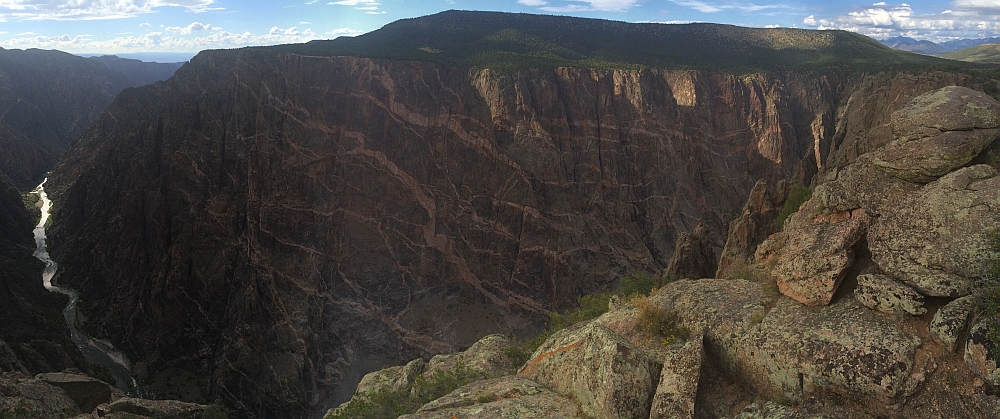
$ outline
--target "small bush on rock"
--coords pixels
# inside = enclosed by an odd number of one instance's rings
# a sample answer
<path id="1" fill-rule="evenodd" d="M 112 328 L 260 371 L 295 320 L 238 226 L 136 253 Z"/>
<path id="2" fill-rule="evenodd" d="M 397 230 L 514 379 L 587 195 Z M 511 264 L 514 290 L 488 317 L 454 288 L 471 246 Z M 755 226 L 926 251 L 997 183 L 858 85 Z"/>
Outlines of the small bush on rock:
<path id="1" fill-rule="evenodd" d="M 810 199 L 812 191 L 807 187 L 793 184 L 785 201 L 782 209 L 779 213 L 777 219 L 777 225 L 782 227 L 787 218 L 797 211 L 802 204 Z"/>
<path id="2" fill-rule="evenodd" d="M 415 412 L 426 403 L 444 396 L 462 386 L 488 377 L 484 374 L 474 370 L 459 362 L 450 370 L 436 370 L 428 377 L 419 374 L 411 384 L 399 390 L 384 388 L 374 392 L 366 394 L 364 398 L 356 398 L 333 414 L 328 415 L 323 419 L 386 419 L 395 418 L 401 415 Z"/>
<path id="3" fill-rule="evenodd" d="M 985 260 L 987 273 L 981 293 L 980 306 L 982 310 L 982 314 L 987 320 L 987 338 L 993 343 L 990 355 L 995 359 L 1000 359 L 1000 256 L 994 256 Z M 986 233 L 993 252 L 1000 253 L 1000 228 L 995 228 Z"/>
<path id="4" fill-rule="evenodd" d="M 667 310 L 651 301 L 648 296 L 640 295 L 632 298 L 631 303 L 639 309 L 639 314 L 636 320 L 637 325 L 645 334 L 663 339 L 663 345 L 669 345 L 690 338 L 690 331 L 685 327 L 678 324 L 678 316 L 674 313 Z"/>

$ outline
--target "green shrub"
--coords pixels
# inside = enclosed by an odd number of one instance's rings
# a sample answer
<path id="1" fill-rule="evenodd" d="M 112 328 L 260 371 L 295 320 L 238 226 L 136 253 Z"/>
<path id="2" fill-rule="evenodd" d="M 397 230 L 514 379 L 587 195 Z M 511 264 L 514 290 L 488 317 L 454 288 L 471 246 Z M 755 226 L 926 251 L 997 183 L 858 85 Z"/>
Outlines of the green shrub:
<path id="1" fill-rule="evenodd" d="M 788 217 L 797 212 L 801 205 L 810 199 L 812 191 L 807 187 L 793 184 L 785 201 L 782 210 L 778 213 L 777 222 L 779 227 L 783 226 Z"/>
<path id="2" fill-rule="evenodd" d="M 631 298 L 631 303 L 639 309 L 639 314 L 636 320 L 637 325 L 646 335 L 663 339 L 663 345 L 669 345 L 680 341 L 687 340 L 690 336 L 690 331 L 685 327 L 678 324 L 679 319 L 677 315 L 650 301 L 649 297 L 645 295 L 639 295 Z"/>
<path id="3" fill-rule="evenodd" d="M 366 394 L 364 398 L 357 398 L 353 400 L 334 414 L 328 415 L 323 419 L 390 419 L 406 414 L 415 412 L 426 403 L 444 396 L 458 388 L 475 381 L 489 377 L 458 362 L 452 370 L 438 370 L 431 373 L 429 377 L 418 375 L 413 382 L 401 389 L 395 390 L 384 388 L 374 392 Z"/>
<path id="4" fill-rule="evenodd" d="M 518 365 L 523 365 L 540 345 L 555 333 L 579 322 L 593 319 L 607 312 L 610 300 L 614 296 L 631 299 L 637 296 L 646 295 L 650 293 L 655 289 L 673 281 L 673 278 L 665 277 L 656 277 L 640 272 L 620 278 L 617 292 L 605 290 L 599 292 L 578 297 L 578 307 L 569 310 L 562 313 L 550 313 L 550 321 L 547 329 L 534 337 L 518 343 L 515 348 L 511 348 L 505 353 Z"/>
<path id="5" fill-rule="evenodd" d="M 987 321 L 987 338 L 993 343 L 989 354 L 995 359 L 1000 359 L 1000 254 L 1000 234 L 1000 228 L 994 228 L 986 232 L 986 237 L 989 242 L 994 255 L 985 260 L 987 275 L 981 288 L 979 305 L 982 310 L 981 314 Z"/>

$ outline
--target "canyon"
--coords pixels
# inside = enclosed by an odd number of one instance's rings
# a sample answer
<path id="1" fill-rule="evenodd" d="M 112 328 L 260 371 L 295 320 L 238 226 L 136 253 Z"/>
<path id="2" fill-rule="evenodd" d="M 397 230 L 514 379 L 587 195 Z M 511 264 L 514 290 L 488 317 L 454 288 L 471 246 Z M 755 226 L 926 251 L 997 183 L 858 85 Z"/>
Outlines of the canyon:
<path id="1" fill-rule="evenodd" d="M 924 70 L 865 73 L 777 71 L 733 74 L 704 70 L 596 70 L 564 68 L 504 72 L 460 65 L 306 53 L 298 46 L 202 52 L 165 84 L 124 91 L 72 148 L 51 177 L 57 208 L 52 254 L 65 268 L 60 280 L 79 289 L 93 330 L 121 346 L 155 389 L 187 382 L 190 401 L 219 400 L 252 417 L 300 417 L 319 414 L 348 398 L 364 373 L 413 358 L 463 349 L 490 332 L 522 337 L 540 329 L 548 311 L 571 307 L 579 295 L 609 287 L 628 272 L 656 272 L 666 267 L 678 236 L 703 222 L 713 243 L 721 250 L 729 221 L 737 217 L 756 180 L 808 183 L 818 171 L 844 164 L 886 142 L 889 114 L 916 95 L 946 85 L 982 86 L 983 80 L 969 74 Z"/>
<path id="2" fill-rule="evenodd" d="M 364 375 L 383 367 L 466 349 L 491 332 L 522 339 L 544 329 L 548 312 L 573 307 L 580 295 L 615 287 L 626 274 L 667 269 L 679 238 L 693 231 L 718 260 L 734 219 L 748 214 L 743 208 L 755 185 L 808 184 L 828 177 L 892 140 L 891 114 L 924 92 L 955 85 L 996 93 L 997 80 L 989 68 L 897 53 L 851 33 L 738 28 L 723 25 L 653 26 L 577 19 L 450 11 L 436 16 L 399 22 L 356 39 L 202 52 L 164 82 L 124 90 L 80 127 L 45 187 L 56 203 L 49 250 L 62 267 L 55 280 L 80 291 L 81 327 L 116 344 L 134 362 L 133 373 L 158 394 L 196 403 L 222 402 L 238 417 L 317 417 L 350 398 Z M 491 68 L 473 60 L 480 56 L 430 35 L 443 19 L 475 27 L 497 40 L 515 28 L 537 46 L 542 28 L 554 23 L 636 37 L 632 45 L 656 45 L 674 31 L 712 35 L 649 62 L 623 62 L 627 57 L 610 55 L 593 68 L 578 65 L 594 58 L 566 53 L 574 65 Z M 42 163 L 19 169 L 7 163 L 18 184 L 38 179 Z M 31 236 L 13 232 L 31 223 L 26 211 L 16 210 L 10 229 L 22 247 Z M 686 51 L 722 49 L 716 65 Z M 756 231 L 746 244 L 754 246 L 773 231 Z M 589 49 L 563 39 L 560 48 Z M 401 53 L 385 45 L 410 47 Z"/>

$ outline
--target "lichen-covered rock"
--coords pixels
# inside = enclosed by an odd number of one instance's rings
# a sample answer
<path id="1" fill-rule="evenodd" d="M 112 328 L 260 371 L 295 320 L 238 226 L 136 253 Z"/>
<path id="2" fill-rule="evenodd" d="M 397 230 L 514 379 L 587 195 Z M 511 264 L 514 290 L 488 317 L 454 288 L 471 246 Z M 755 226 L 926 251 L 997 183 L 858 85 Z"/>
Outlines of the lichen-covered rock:
<path id="1" fill-rule="evenodd" d="M 780 298 L 768 312 L 769 299 L 758 284 L 740 280 L 702 280 L 697 281 L 678 281 L 663 287 L 651 299 L 676 313 L 682 323 L 696 333 L 703 331 L 706 351 L 723 373 L 736 377 L 760 394 L 796 400 L 832 392 L 855 399 L 887 401 L 911 394 L 926 372 L 927 366 L 916 361 L 915 353 L 921 339 L 903 332 L 897 325 L 848 298 L 824 307 L 807 307 L 789 299 Z"/>
<path id="2" fill-rule="evenodd" d="M 792 400 L 803 400 L 812 395 L 820 395 L 835 392 L 857 399 L 886 401 L 911 394 L 924 378 L 926 366 L 915 362 L 915 350 L 922 343 L 918 337 L 907 334 L 896 325 L 850 299 L 843 299 L 831 305 L 819 308 L 808 308 L 783 298 L 764 318 L 758 330 L 742 338 L 739 344 L 747 358 L 748 370 L 744 373 L 752 381 L 766 380 L 761 391 Z"/>
<path id="3" fill-rule="evenodd" d="M 594 322 L 586 322 L 557 332 L 539 347 L 518 374 L 548 386 L 560 394 L 574 398 L 579 404 L 584 414 L 597 418 L 648 418 L 652 399 L 663 364 L 642 349 L 625 340 L 607 328 Z"/>
<path id="4" fill-rule="evenodd" d="M 945 346 L 951 353 L 956 349 L 958 340 L 962 333 L 968 328 L 970 320 L 975 308 L 975 296 L 969 295 L 954 300 L 938 309 L 931 322 L 929 328 L 930 336 Z"/>
<path id="5" fill-rule="evenodd" d="M 428 363 L 424 373 L 426 377 L 440 370 L 451 370 L 459 365 L 486 376 L 492 376 L 513 375 L 519 366 L 513 364 L 512 360 L 504 351 L 515 345 L 508 339 L 500 335 L 494 334 L 482 338 L 466 350 L 458 354 L 434 356 Z"/>
<path id="6" fill-rule="evenodd" d="M 714 278 L 727 278 L 729 269 L 735 264 L 739 264 L 752 261 L 756 247 L 769 236 L 780 229 L 775 221 L 788 192 L 787 182 L 781 181 L 774 187 L 769 187 L 766 180 L 762 179 L 756 182 L 747 199 L 740 216 L 730 222 L 726 242 L 722 252 Z"/>
<path id="7" fill-rule="evenodd" d="M 716 271 L 716 261 L 709 230 L 704 222 L 700 222 L 692 232 L 684 232 L 679 235 L 674 248 L 674 252 L 666 269 L 666 274 L 674 278 L 687 278 L 696 279 L 713 277 Z"/>
<path id="8" fill-rule="evenodd" d="M 995 351 L 997 343 L 989 339 L 988 332 L 989 321 L 998 321 L 994 319 L 988 319 L 979 322 L 970 330 L 964 357 L 966 364 L 979 376 L 992 386 L 1000 386 L 1000 363 L 997 358 L 991 355 L 991 351 Z"/>
<path id="9" fill-rule="evenodd" d="M 400 419 L 437 419 L 470 418 L 485 419 L 516 418 L 533 419 L 550 418 L 583 419 L 579 405 L 570 398 L 555 393 L 539 383 L 522 377 L 508 376 L 499 378 L 478 381 L 459 388 L 445 396 L 425 404 L 417 413 L 400 416 Z"/>
<path id="10" fill-rule="evenodd" d="M 1000 179 L 992 167 L 985 165 L 975 165 L 954 171 L 910 194 L 894 204 L 892 211 L 883 211 L 882 216 L 869 227 L 868 244 L 873 259 L 886 274 L 912 287 L 926 296 L 955 297 L 967 295 L 972 291 L 976 279 L 988 274 L 983 261 L 996 256 L 984 232 L 1000 224 Z"/>
<path id="11" fill-rule="evenodd" d="M 801 415 L 793 408 L 769 401 L 763 403 L 755 402 L 745 408 L 737 415 L 732 419 L 804 419 L 821 418 L 821 417 Z"/>
<path id="12" fill-rule="evenodd" d="M 868 216 L 877 219 L 884 213 L 897 210 L 896 204 L 905 197 L 919 190 L 921 185 L 903 180 L 887 174 L 875 166 L 870 153 L 859 157 L 851 164 L 838 168 L 832 168 L 818 176 L 812 197 L 819 201 L 820 207 L 834 211 L 850 211 L 857 208 L 863 208 Z"/>
<path id="13" fill-rule="evenodd" d="M 49 384 L 63 389 L 66 393 L 79 407 L 81 411 L 88 413 L 93 411 L 98 405 L 110 402 L 112 393 L 111 387 L 107 384 L 101 381 L 91 377 L 83 375 L 70 373 L 61 372 L 59 373 L 50 373 L 38 374 L 36 378 Z"/>
<path id="14" fill-rule="evenodd" d="M 871 309 L 889 313 L 905 312 L 911 315 L 923 315 L 927 310 L 924 306 L 924 296 L 918 293 L 909 287 L 880 274 L 864 274 L 857 277 L 858 284 L 854 291 L 856 300 L 863 305 Z"/>
<path id="15" fill-rule="evenodd" d="M 195 419 L 208 416 L 210 410 L 209 406 L 172 400 L 153 400 L 125 397 L 110 404 L 108 409 L 109 417 L 114 418 L 133 418 L 137 416 L 144 418 L 167 419 Z"/>
<path id="16" fill-rule="evenodd" d="M 359 383 L 355 395 L 363 395 L 373 393 L 383 389 L 396 391 L 404 389 L 413 382 L 416 376 L 424 372 L 426 362 L 422 359 L 418 358 L 408 363 L 404 366 L 395 366 L 382 369 L 365 375 Z"/>
<path id="17" fill-rule="evenodd" d="M 1000 103 L 988 95 L 965 87 L 951 86 L 917 96 L 905 107 L 893 113 L 891 123 L 895 139 L 874 154 L 874 163 L 883 170 L 893 175 L 912 182 L 926 183 L 934 180 L 972 160 L 995 139 L 1000 131 Z"/>
<path id="18" fill-rule="evenodd" d="M 742 338 L 758 328 L 760 321 L 767 312 L 767 306 L 773 297 L 767 296 L 759 284 L 744 280 L 703 279 L 703 280 L 680 280 L 662 287 L 650 298 L 653 303 L 660 305 L 677 314 L 680 324 L 690 329 L 693 337 L 703 333 L 706 352 L 712 354 L 716 365 L 724 372 L 734 376 L 748 370 L 744 349 L 742 345 Z"/>
<path id="19" fill-rule="evenodd" d="M 855 258 L 853 246 L 862 238 L 869 224 L 869 218 L 861 207 L 851 211 L 837 212 L 828 215 L 820 214 L 820 204 L 818 199 L 812 198 L 801 206 L 798 212 L 790 217 L 782 231 L 773 235 L 758 247 L 755 256 L 758 262 L 771 266 L 780 291 L 804 305 L 817 306 L 829 304 L 835 292 Z"/>
<path id="20" fill-rule="evenodd" d="M 17 373 L 2 373 L 0 377 L 0 417 L 47 418 L 70 418 L 79 415 L 81 411 L 75 402 L 67 395 L 65 391 L 40 380 Z"/>
<path id="21" fill-rule="evenodd" d="M 659 383 L 653 398 L 649 419 L 670 419 L 693 418 L 702 362 L 704 357 L 703 336 L 696 336 L 675 350 L 667 353 L 661 370 Z"/>

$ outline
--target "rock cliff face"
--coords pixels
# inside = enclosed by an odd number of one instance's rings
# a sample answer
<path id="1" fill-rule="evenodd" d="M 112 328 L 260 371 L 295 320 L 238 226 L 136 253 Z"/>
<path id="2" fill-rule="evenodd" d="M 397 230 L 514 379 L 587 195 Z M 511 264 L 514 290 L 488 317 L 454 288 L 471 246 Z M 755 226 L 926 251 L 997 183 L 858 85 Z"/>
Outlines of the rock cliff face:
<path id="1" fill-rule="evenodd" d="M 191 401 L 221 400 L 251 416 L 300 417 L 347 400 L 363 373 L 404 360 L 463 348 L 489 332 L 516 334 L 532 330 L 544 311 L 568 306 L 581 293 L 596 290 L 630 271 L 658 271 L 668 263 L 677 236 L 703 220 L 718 247 L 757 179 L 807 181 L 828 162 L 841 164 L 878 145 L 892 111 L 917 94 L 943 85 L 973 83 L 968 77 L 944 73 L 849 76 L 786 73 L 731 75 L 700 71 L 555 69 L 502 74 L 487 70 L 425 63 L 288 54 L 269 49 L 203 52 L 165 83 L 123 92 L 83 136 L 52 176 L 57 209 L 53 256 L 65 267 L 61 280 L 79 288 L 94 329 L 126 350 L 148 373 L 146 379 L 162 389 L 172 377 L 192 377 L 198 389 Z"/>
<path id="2" fill-rule="evenodd" d="M 39 183 L 44 174 L 53 167 L 66 147 L 83 132 L 92 121 L 98 117 L 120 91 L 132 85 L 125 75 L 92 60 L 57 51 L 0 49 L 0 106 L 4 111 L 0 118 L 0 172 L 6 173 L 22 190 L 29 190 Z"/>

